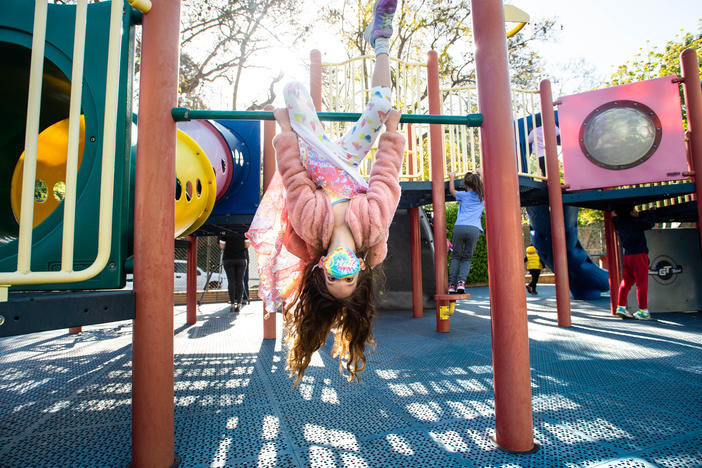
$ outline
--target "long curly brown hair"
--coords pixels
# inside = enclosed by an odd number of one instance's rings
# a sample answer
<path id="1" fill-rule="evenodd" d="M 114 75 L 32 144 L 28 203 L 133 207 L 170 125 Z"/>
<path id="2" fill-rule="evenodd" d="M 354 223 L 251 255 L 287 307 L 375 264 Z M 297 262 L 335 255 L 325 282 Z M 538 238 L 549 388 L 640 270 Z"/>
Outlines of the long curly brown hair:
<path id="1" fill-rule="evenodd" d="M 288 349 L 287 366 L 291 376 L 296 378 L 293 387 L 295 389 L 302 378 L 314 352 L 323 346 L 328 336 L 329 332 L 333 330 L 335 335 L 332 357 L 339 357 L 339 372 L 344 375 L 344 367 L 349 374 L 346 379 L 360 381 L 360 373 L 366 367 L 365 345 L 374 346 L 372 331 L 373 322 L 376 315 L 374 273 L 370 267 L 360 271 L 356 288 L 353 294 L 343 299 L 334 298 L 327 289 L 322 268 L 315 268 L 317 261 L 307 265 L 303 271 L 297 294 L 285 309 L 285 341 Z"/>

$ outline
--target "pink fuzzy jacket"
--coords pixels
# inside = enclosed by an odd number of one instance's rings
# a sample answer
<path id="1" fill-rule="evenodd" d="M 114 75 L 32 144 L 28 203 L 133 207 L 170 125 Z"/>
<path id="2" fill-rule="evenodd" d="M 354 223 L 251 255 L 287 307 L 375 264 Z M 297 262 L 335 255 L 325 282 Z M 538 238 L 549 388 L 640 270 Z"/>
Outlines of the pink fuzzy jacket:
<path id="1" fill-rule="evenodd" d="M 293 131 L 278 134 L 273 142 L 276 152 L 278 167 L 285 188 L 289 222 L 284 242 L 287 249 L 303 260 L 315 260 L 326 253 L 332 235 L 334 219 L 330 198 L 322 189 L 317 187 L 300 161 L 298 138 Z M 344 218 L 353 236 L 357 249 L 367 250 L 366 263 L 372 266 L 380 264 L 386 256 L 388 231 L 398 204 L 401 192 L 398 178 L 403 157 L 404 137 L 398 133 L 386 132 L 380 136 L 376 158 L 371 171 L 367 193 L 351 198 Z"/>

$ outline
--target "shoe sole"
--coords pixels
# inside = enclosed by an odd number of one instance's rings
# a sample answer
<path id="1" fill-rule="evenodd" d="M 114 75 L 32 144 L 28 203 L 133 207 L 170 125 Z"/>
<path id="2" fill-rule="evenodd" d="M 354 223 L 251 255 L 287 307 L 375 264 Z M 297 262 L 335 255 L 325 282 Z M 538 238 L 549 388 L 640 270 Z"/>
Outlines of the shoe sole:
<path id="1" fill-rule="evenodd" d="M 644 317 L 634 316 L 632 317 L 638 320 L 645 321 L 651 320 L 651 317 Z"/>

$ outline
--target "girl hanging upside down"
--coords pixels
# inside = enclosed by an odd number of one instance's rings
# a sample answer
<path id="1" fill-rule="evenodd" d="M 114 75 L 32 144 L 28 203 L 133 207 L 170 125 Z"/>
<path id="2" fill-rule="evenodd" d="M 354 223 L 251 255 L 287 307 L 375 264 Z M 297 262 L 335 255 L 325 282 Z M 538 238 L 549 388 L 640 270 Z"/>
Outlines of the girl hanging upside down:
<path id="1" fill-rule="evenodd" d="M 265 194 L 247 234 L 257 251 L 260 279 L 259 294 L 268 313 L 284 308 L 288 368 L 297 385 L 304 374 L 314 352 L 323 346 L 330 331 L 335 333 L 333 355 L 339 358 L 340 372 L 348 371 L 350 381 L 358 378 L 366 363 L 365 346 L 373 343 L 372 326 L 375 315 L 374 294 L 374 268 L 381 264 L 387 253 L 388 230 L 400 198 L 399 174 L 403 158 L 404 137 L 397 132 L 400 115 L 391 105 L 388 51 L 396 0 L 376 0 L 372 22 L 364 34 L 377 55 L 368 105 L 352 129 L 336 142 L 325 135 L 308 92 L 300 83 L 290 83 L 283 89 L 287 109 L 277 109 L 274 113 L 282 131 L 274 140 L 278 169 Z M 375 161 L 368 182 L 361 176 L 358 167 L 370 150 L 384 123 L 387 131 L 380 137 Z"/>

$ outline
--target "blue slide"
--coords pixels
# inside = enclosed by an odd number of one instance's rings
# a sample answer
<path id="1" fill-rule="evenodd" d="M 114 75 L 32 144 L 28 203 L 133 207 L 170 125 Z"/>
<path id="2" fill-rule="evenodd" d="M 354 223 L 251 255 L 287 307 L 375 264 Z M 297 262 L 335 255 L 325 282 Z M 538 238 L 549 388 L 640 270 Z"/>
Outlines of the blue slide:
<path id="1" fill-rule="evenodd" d="M 600 298 L 601 292 L 609 291 L 609 276 L 607 271 L 597 266 L 591 259 L 581 244 L 578 238 L 577 222 L 579 207 L 564 205 L 564 219 L 566 238 L 566 245 L 570 291 L 574 299 L 585 300 L 592 300 Z M 553 255 L 549 208 L 546 204 L 526 207 L 529 219 L 531 240 L 543 262 L 547 266 L 553 271 Z"/>

